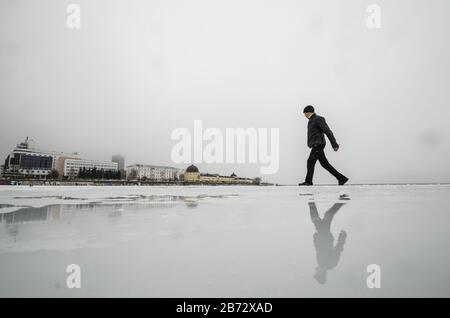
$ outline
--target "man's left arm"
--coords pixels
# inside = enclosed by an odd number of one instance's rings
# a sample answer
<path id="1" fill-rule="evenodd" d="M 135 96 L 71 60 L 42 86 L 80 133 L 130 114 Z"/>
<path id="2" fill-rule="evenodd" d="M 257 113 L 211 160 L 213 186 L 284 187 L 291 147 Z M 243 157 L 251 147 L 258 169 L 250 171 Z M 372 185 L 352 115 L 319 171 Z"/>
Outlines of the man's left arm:
<path id="1" fill-rule="evenodd" d="M 333 148 L 333 149 L 337 150 L 339 147 L 339 146 L 335 138 L 333 133 L 327 124 L 325 120 L 325 118 L 321 118 L 320 122 L 319 120 L 319 125 L 322 131 L 323 131 L 330 141 Z"/>

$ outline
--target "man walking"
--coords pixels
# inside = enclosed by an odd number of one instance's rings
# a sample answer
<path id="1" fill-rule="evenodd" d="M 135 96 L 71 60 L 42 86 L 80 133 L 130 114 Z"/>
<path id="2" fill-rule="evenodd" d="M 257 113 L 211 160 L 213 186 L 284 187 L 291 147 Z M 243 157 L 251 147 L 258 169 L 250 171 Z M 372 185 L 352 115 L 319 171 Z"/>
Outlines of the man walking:
<path id="1" fill-rule="evenodd" d="M 339 146 L 332 132 L 328 126 L 324 118 L 316 114 L 313 106 L 309 105 L 304 108 L 303 112 L 305 116 L 309 120 L 307 137 L 308 141 L 308 147 L 311 148 L 311 152 L 307 162 L 307 174 L 304 182 L 299 184 L 301 186 L 309 186 L 313 185 L 313 177 L 315 164 L 319 159 L 320 164 L 338 180 L 339 185 L 344 185 L 349 179 L 337 171 L 328 161 L 325 155 L 324 150 L 326 143 L 324 134 L 328 137 L 335 152 L 339 150 Z"/>

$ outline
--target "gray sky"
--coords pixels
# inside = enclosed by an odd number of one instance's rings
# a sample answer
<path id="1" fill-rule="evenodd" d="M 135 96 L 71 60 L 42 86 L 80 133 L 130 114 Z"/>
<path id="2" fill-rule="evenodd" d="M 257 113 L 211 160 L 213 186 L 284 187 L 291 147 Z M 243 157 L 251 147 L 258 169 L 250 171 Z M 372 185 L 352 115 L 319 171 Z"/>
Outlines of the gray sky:
<path id="1" fill-rule="evenodd" d="M 138 163 L 172 165 L 170 151 L 175 142 L 170 140 L 171 131 L 178 126 L 193 129 L 194 119 L 202 119 L 204 127 L 280 127 L 280 168 L 277 174 L 265 177 L 272 182 L 295 183 L 304 179 L 309 151 L 306 145 L 306 120 L 301 113 L 302 106 L 313 104 L 318 113 L 325 116 L 342 148 L 337 154 L 327 149 L 328 160 L 355 183 L 408 182 L 450 182 L 449 156 L 450 80 L 449 0 L 424 1 L 295 0 L 210 0 L 118 1 L 0 0 L 0 155 L 2 160 L 26 135 L 33 137 L 41 148 L 65 151 L 79 151 L 84 158 L 109 159 L 115 153 L 124 154 L 127 164 Z M 200 171 L 227 174 L 233 172 L 250 177 L 259 175 L 259 166 L 254 164 L 235 165 L 199 164 Z M 66 27 L 66 6 L 73 2 L 81 4 L 81 30 L 71 30 Z M 371 2 L 381 5 L 381 29 L 370 29 L 366 27 L 367 7 Z M 315 182 L 335 182 L 318 164 Z"/>

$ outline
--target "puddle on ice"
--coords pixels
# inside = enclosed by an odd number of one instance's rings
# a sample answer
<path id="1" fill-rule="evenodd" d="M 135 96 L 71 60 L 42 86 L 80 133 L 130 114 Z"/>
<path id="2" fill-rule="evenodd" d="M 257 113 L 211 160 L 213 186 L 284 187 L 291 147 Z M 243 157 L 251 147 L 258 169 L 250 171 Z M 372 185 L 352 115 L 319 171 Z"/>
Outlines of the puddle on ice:
<path id="1" fill-rule="evenodd" d="M 235 194 L 231 195 L 210 195 L 188 196 L 157 195 L 147 196 L 142 196 L 114 197 L 104 198 L 99 201 L 93 201 L 81 204 L 54 204 L 41 207 L 25 207 L 8 204 L 0 205 L 0 210 L 14 207 L 18 209 L 16 211 L 4 213 L 0 213 L 0 223 L 11 224 L 18 223 L 22 223 L 54 219 L 58 219 L 65 215 L 72 213 L 89 211 L 92 212 L 113 211 L 113 215 L 126 211 L 135 210 L 143 210 L 160 209 L 174 206 L 180 203 L 184 203 L 188 207 L 196 207 L 200 201 L 208 198 L 219 199 L 235 196 Z M 31 198 L 35 199 L 44 197 L 20 197 L 23 198 Z M 62 198 L 60 197 L 51 197 L 54 198 Z"/>

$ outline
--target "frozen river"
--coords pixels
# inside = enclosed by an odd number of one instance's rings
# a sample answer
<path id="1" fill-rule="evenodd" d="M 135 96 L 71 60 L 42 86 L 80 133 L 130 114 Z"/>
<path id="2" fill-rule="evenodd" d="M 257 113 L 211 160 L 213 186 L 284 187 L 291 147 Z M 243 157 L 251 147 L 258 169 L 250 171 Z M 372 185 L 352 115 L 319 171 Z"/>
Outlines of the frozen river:
<path id="1" fill-rule="evenodd" d="M 450 296 L 450 185 L 439 185 L 379 186 L 262 187 L 228 186 L 206 187 L 22 187 L 0 186 L 0 297 L 117 297 L 369 297 Z M 66 268 L 71 264 L 79 264 L 81 288 L 68 288 Z M 370 264 L 378 265 L 380 288 L 368 288 L 367 279 L 371 274 L 366 271 Z"/>

